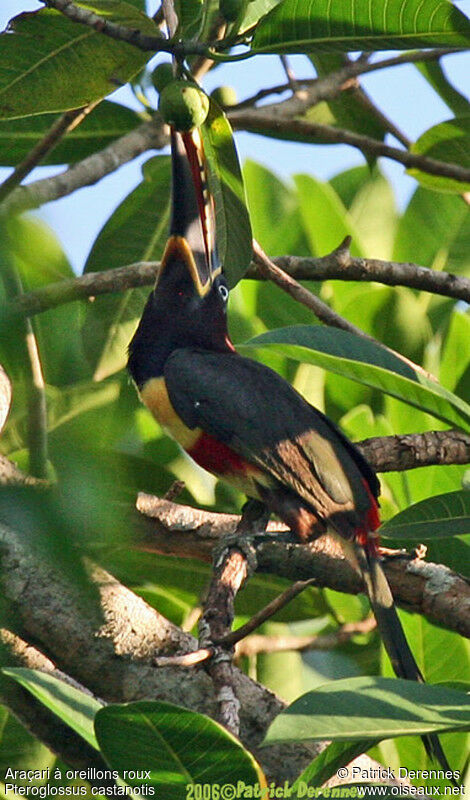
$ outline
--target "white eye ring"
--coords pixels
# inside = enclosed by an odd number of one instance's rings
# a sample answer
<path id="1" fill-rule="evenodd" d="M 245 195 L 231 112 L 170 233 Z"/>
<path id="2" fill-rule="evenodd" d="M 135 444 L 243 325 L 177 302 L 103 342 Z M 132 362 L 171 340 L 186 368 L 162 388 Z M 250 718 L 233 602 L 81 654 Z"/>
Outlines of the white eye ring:
<path id="1" fill-rule="evenodd" d="M 225 303 L 228 299 L 229 295 L 229 291 L 225 285 L 221 284 L 218 288 L 219 293 L 224 301 Z"/>

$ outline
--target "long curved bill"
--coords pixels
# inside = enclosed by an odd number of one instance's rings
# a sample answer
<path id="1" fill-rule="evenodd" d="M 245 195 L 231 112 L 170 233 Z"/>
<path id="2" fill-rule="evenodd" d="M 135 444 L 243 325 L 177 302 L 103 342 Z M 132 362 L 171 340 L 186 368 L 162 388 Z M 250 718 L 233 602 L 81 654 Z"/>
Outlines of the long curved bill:
<path id="1" fill-rule="evenodd" d="M 191 276 L 198 295 L 202 297 L 208 293 L 214 279 L 223 270 L 217 255 L 214 200 L 208 188 L 207 173 L 207 165 L 201 137 L 197 128 L 187 133 L 171 132 L 172 168 L 173 193 L 172 198 L 172 213 L 169 237 L 163 257 L 160 274 L 171 266 L 171 262 L 175 260 L 184 262 Z"/>

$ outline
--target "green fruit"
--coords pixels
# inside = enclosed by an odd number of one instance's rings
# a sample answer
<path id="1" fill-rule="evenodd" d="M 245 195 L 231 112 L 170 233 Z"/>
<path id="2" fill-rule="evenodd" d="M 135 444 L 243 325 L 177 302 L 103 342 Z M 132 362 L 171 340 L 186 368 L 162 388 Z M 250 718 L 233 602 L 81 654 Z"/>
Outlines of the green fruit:
<path id="1" fill-rule="evenodd" d="M 178 80 L 166 85 L 160 93 L 158 108 L 165 122 L 180 131 L 188 131 L 203 124 L 209 111 L 209 98 L 198 86 L 185 80 Z"/>
<path id="2" fill-rule="evenodd" d="M 247 0 L 219 0 L 219 11 L 224 20 L 228 22 L 235 22 L 242 13 L 247 4 Z"/>
<path id="3" fill-rule="evenodd" d="M 238 102 L 237 94 L 234 88 L 230 86 L 222 86 L 215 89 L 211 94 L 211 98 L 221 106 L 224 107 L 228 107 L 236 105 Z"/>
<path id="4" fill-rule="evenodd" d="M 155 88 L 159 93 L 170 83 L 174 80 L 173 67 L 169 62 L 158 64 L 151 76 L 152 82 Z"/>

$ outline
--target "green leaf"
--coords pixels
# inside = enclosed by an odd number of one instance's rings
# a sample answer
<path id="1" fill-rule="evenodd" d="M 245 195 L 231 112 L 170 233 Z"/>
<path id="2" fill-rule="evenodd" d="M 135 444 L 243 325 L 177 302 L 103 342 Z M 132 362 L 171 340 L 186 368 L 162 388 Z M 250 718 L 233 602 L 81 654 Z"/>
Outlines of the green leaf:
<path id="1" fill-rule="evenodd" d="M 226 116 L 211 98 L 209 114 L 201 130 L 206 154 L 209 164 L 209 185 L 215 200 L 217 236 L 219 254 L 229 286 L 233 288 L 243 276 L 251 261 L 252 249 L 252 235 L 250 221 L 246 203 L 245 191 L 240 166 L 231 128 Z"/>
<path id="2" fill-rule="evenodd" d="M 26 689 L 47 708 L 57 716 L 93 747 L 98 750 L 98 744 L 94 733 L 93 724 L 96 713 L 102 708 L 102 704 L 96 700 L 93 696 L 81 691 L 50 674 L 35 670 L 23 668 L 9 668 L 3 668 L 2 672 L 16 681 Z"/>
<path id="3" fill-rule="evenodd" d="M 354 678 L 329 682 L 304 695 L 292 704 L 274 720 L 265 737 L 263 745 L 326 739 L 337 741 L 391 738 L 413 734 L 420 734 L 451 730 L 470 730 L 470 696 L 465 693 L 405 680 L 362 676 Z"/>
<path id="4" fill-rule="evenodd" d="M 424 132 L 411 147 L 410 152 L 437 160 L 454 164 L 466 168 L 470 168 L 470 115 L 452 119 L 438 124 Z M 470 191 L 470 181 L 466 181 L 432 175 L 416 168 L 411 168 L 406 171 L 414 177 L 423 185 L 439 191 L 461 193 Z"/>
<path id="5" fill-rule="evenodd" d="M 470 216 L 467 205 L 458 197 L 448 194 L 438 194 L 420 186 L 416 190 L 399 222 L 394 246 L 393 259 L 401 261 L 410 261 L 453 272 L 463 273 L 470 272 Z"/>
<path id="6" fill-rule="evenodd" d="M 458 424 L 467 430 L 470 426 L 470 406 L 460 398 L 414 370 L 390 352 L 376 344 L 346 331 L 318 326 L 298 325 L 269 332 L 256 337 L 243 345 L 240 349 L 247 350 L 268 351 L 272 348 L 297 361 L 312 363 L 372 388 L 376 388 L 404 402 L 421 409 L 452 425 Z"/>
<path id="7" fill-rule="evenodd" d="M 386 4 L 368 0 L 317 0 L 313 3 L 309 0 L 285 0 L 259 23 L 253 41 L 253 51 L 258 52 L 307 52 L 316 49 L 338 50 L 343 52 L 358 50 L 377 50 L 440 47 L 466 47 L 470 40 L 470 22 L 452 3 L 435 0 L 389 0 Z"/>
<path id="8" fill-rule="evenodd" d="M 265 167 L 249 160 L 244 163 L 244 175 L 251 221 L 254 236 L 261 244 L 267 253 L 275 255 L 284 252 L 297 255 L 308 255 L 309 250 L 299 211 L 299 204 L 296 194 L 272 172 Z M 277 224 L 272 225 L 275 219 Z"/>
<path id="9" fill-rule="evenodd" d="M 275 7 L 283 0 L 251 0 L 248 3 L 245 15 L 238 29 L 238 33 L 240 34 L 248 30 L 257 24 L 262 17 L 263 17 Z"/>
<path id="10" fill-rule="evenodd" d="M 182 39 L 187 39 L 196 38 L 203 18 L 204 8 L 203 0 L 176 0 L 175 5 L 175 9 L 178 19 L 178 36 Z"/>
<path id="11" fill-rule="evenodd" d="M 431 497 L 413 505 L 395 516 L 381 527 L 381 535 L 392 538 L 402 538 L 419 541 L 435 538 L 451 537 L 470 533 L 470 490 L 461 490 Z"/>
<path id="12" fill-rule="evenodd" d="M 98 33 L 92 29 L 73 22 L 54 10 L 44 9 L 37 12 L 20 14 L 11 21 L 9 32 L 0 35 L 0 118 L 24 117 L 49 112 L 59 112 L 79 107 L 102 98 L 133 77 L 141 69 L 148 59 L 148 55 L 127 43 L 115 41 Z"/>
<path id="13" fill-rule="evenodd" d="M 251 786 L 267 786 L 261 769 L 249 752 L 230 734 L 221 726 L 206 716 L 166 702 L 141 701 L 124 705 L 111 705 L 98 712 L 95 722 L 95 730 L 101 751 L 109 765 L 118 771 L 130 786 L 139 786 L 144 783 L 155 788 L 155 797 L 163 797 L 167 800 L 186 799 L 188 795 L 187 784 L 224 784 L 242 781 Z M 150 770 L 150 778 L 144 781 L 140 778 L 130 778 L 124 771 L 137 771 L 143 769 Z"/>
<path id="14" fill-rule="evenodd" d="M 141 260 L 160 260 L 168 236 L 171 190 L 171 159 L 166 156 L 157 156 L 148 160 L 143 167 L 143 181 L 123 201 L 108 220 L 96 239 L 85 266 L 85 272 L 99 271 L 116 267 Z M 142 312 L 143 306 L 149 293 L 149 289 L 135 289 L 121 294 L 98 297 L 88 309 L 83 327 L 83 339 L 87 355 L 97 381 L 124 367 L 127 346 Z"/>
<path id="15" fill-rule="evenodd" d="M 460 396 L 470 396 L 470 352 L 467 345 L 470 340 L 470 316 L 455 310 L 450 319 L 447 334 L 442 348 L 439 377 L 442 384 L 454 392 L 457 388 Z"/>
<path id="16" fill-rule="evenodd" d="M 300 790 L 303 785 L 320 787 L 330 778 L 337 773 L 338 769 L 347 765 L 353 760 L 365 752 L 376 744 L 377 740 L 365 739 L 352 742 L 333 741 L 306 767 L 296 780 L 292 788 L 295 797 L 295 791 L 298 790 L 301 797 Z"/>
<path id="17" fill-rule="evenodd" d="M 164 39 L 158 27 L 153 20 L 136 7 L 136 3 L 128 2 L 124 0 L 75 0 L 74 4 L 82 8 L 93 12 L 110 22 L 134 29 L 148 35 Z"/>
<path id="18" fill-rule="evenodd" d="M 140 121 L 139 117 L 135 112 L 116 103 L 105 101 L 97 106 L 85 119 L 82 123 L 67 134 L 51 152 L 41 161 L 41 165 L 74 163 L 103 148 L 121 136 L 133 130 Z M 0 120 L 0 164 L 7 166 L 16 166 L 45 135 L 57 118 L 57 114 L 43 114 L 8 120 Z"/>
<path id="19" fill-rule="evenodd" d="M 449 82 L 439 61 L 424 61 L 414 65 L 418 70 L 439 95 L 444 102 L 454 114 L 456 117 L 470 114 L 470 104 L 466 97 L 456 90 L 454 86 Z"/>
<path id="20" fill-rule="evenodd" d="M 308 175 L 296 175 L 294 179 L 297 188 L 301 215 L 303 220 L 305 233 L 309 241 L 312 255 L 319 256 L 332 251 L 347 235 L 351 235 L 353 239 L 351 250 L 355 255 L 362 255 L 361 246 L 357 232 L 347 211 L 332 186 L 328 183 L 320 181 Z"/>
<path id="21" fill-rule="evenodd" d="M 383 141 L 386 133 L 386 128 L 382 119 L 372 109 L 366 93 L 362 87 L 354 87 L 342 92 L 340 97 L 329 101 L 320 102 L 307 111 L 304 118 L 313 122 L 330 125 L 360 133 L 378 140 Z M 310 59 L 314 66 L 319 78 L 323 78 L 327 75 L 340 69 L 345 65 L 344 56 L 338 53 L 318 53 L 310 55 Z M 316 140 L 321 144 L 321 137 Z"/>

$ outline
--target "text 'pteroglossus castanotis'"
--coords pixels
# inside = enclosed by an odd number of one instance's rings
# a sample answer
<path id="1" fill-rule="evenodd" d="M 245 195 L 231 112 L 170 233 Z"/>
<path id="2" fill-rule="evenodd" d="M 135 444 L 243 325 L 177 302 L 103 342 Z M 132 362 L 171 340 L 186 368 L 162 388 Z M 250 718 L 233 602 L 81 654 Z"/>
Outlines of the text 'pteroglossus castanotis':
<path id="1" fill-rule="evenodd" d="M 379 483 L 375 473 L 359 451 L 326 416 L 306 402 L 285 380 L 268 367 L 237 354 L 227 331 L 226 309 L 229 292 L 217 254 L 213 200 L 208 190 L 204 152 L 197 128 L 188 134 L 172 132 L 173 200 L 171 230 L 155 288 L 150 294 L 137 330 L 129 346 L 129 368 L 142 400 L 160 424 L 199 465 L 263 504 L 287 524 L 302 543 L 327 531 L 339 540 L 348 558 L 362 575 L 386 650 L 398 677 L 422 682 L 423 678 L 407 643 L 380 560 L 376 530 L 380 524 L 378 505 Z M 449 768 L 439 740 L 435 734 L 422 737 L 428 752 Z"/>

